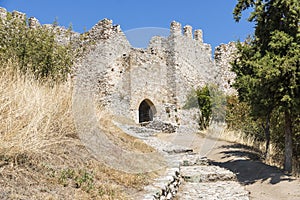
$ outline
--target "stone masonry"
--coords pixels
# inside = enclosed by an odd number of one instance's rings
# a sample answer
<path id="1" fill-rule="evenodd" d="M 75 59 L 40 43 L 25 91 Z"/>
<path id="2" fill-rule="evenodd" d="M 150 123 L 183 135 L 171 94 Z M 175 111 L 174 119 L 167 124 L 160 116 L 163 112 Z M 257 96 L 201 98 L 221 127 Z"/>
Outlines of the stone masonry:
<path id="1" fill-rule="evenodd" d="M 105 19 L 94 26 L 86 35 L 88 39 L 96 42 L 90 48 L 81 61 L 77 66 L 78 70 L 77 79 L 81 87 L 86 87 L 87 90 L 95 92 L 98 103 L 115 115 L 129 118 L 138 123 L 142 111 L 139 108 L 144 100 L 149 108 L 143 112 L 150 112 L 150 121 L 157 120 L 176 125 L 198 126 L 196 121 L 198 109 L 190 110 L 183 109 L 186 103 L 187 97 L 192 91 L 207 84 L 214 83 L 217 72 L 217 68 L 214 63 L 211 56 L 211 49 L 210 45 L 203 43 L 202 34 L 202 30 L 196 30 L 193 37 L 191 26 L 185 26 L 182 34 L 182 28 L 180 23 L 176 22 L 172 22 L 170 28 L 170 35 L 166 38 L 156 36 L 151 39 L 149 46 L 145 49 L 132 48 L 121 29 L 117 26 L 113 25 L 111 20 Z"/>
<path id="2" fill-rule="evenodd" d="M 193 35 L 192 27 L 188 25 L 183 27 L 180 23 L 173 21 L 170 26 L 170 34 L 167 38 L 156 36 L 151 39 L 147 48 L 143 49 L 132 47 L 124 34 L 118 25 L 113 25 L 112 20 L 106 19 L 100 21 L 89 31 L 85 35 L 85 39 L 83 43 L 94 43 L 86 49 L 88 49 L 81 60 L 77 65 L 78 72 L 77 79 L 81 86 L 88 83 L 87 88 L 96 94 L 98 104 L 110 111 L 113 115 L 125 117 L 131 119 L 137 123 L 141 122 L 141 112 L 147 112 L 143 115 L 150 115 L 148 121 L 156 120 L 172 124 L 179 127 L 178 131 L 182 130 L 181 127 L 187 127 L 197 129 L 197 121 L 199 114 L 199 109 L 183 109 L 187 102 L 187 98 L 193 90 L 211 84 L 215 84 L 227 94 L 236 94 L 235 90 L 230 87 L 236 75 L 230 69 L 230 64 L 236 49 L 234 43 L 217 47 L 215 53 L 215 61 L 212 60 L 212 51 L 210 45 L 203 43 L 202 30 L 195 30 Z M 148 110 L 140 110 L 143 101 L 145 103 Z"/>
<path id="3" fill-rule="evenodd" d="M 0 7 L 0 17 L 1 19 L 5 19 L 7 15 L 7 10 L 4 8 Z"/>
<path id="4" fill-rule="evenodd" d="M 216 79 L 219 80 L 219 87 L 225 94 L 230 95 L 236 95 L 237 91 L 231 86 L 234 82 L 235 77 L 236 77 L 235 73 L 231 71 L 231 67 L 230 62 L 231 62 L 235 59 L 236 51 L 237 51 L 236 46 L 234 42 L 230 42 L 229 44 L 222 44 L 215 49 L 215 56 L 214 54 L 215 59 L 215 63 L 218 68 L 217 72 L 218 71 Z"/>
<path id="5" fill-rule="evenodd" d="M 81 34 L 51 24 L 41 25 L 37 18 L 31 17 L 27 19 L 29 28 L 37 28 L 42 27 L 54 29 L 56 36 L 56 40 L 62 44 L 68 44 L 71 40 L 76 52 L 83 52 L 81 57 L 75 63 L 75 79 L 78 87 L 84 87 L 91 95 L 95 96 L 98 106 L 106 109 L 114 115 L 128 118 L 137 123 L 145 121 L 160 121 L 180 127 L 176 131 L 181 131 L 183 127 L 188 127 L 194 130 L 198 128 L 197 120 L 199 115 L 199 109 L 195 108 L 189 109 L 183 109 L 187 102 L 187 98 L 193 90 L 211 84 L 216 84 L 227 94 L 236 94 L 235 90 L 231 88 L 235 75 L 230 69 L 230 62 L 234 58 L 235 44 L 221 45 L 215 49 L 215 60 L 212 59 L 212 51 L 210 45 L 203 43 L 203 35 L 202 30 L 195 30 L 189 25 L 182 27 L 180 23 L 173 21 L 170 26 L 170 35 L 166 38 L 157 36 L 153 37 L 146 49 L 133 48 L 122 31 L 119 25 L 113 25 L 112 20 L 106 19 L 101 20 L 88 32 Z M 26 14 L 13 10 L 12 15 L 15 19 L 26 20 Z M 5 19 L 7 15 L 6 9 L 0 7 L 0 18 Z"/>

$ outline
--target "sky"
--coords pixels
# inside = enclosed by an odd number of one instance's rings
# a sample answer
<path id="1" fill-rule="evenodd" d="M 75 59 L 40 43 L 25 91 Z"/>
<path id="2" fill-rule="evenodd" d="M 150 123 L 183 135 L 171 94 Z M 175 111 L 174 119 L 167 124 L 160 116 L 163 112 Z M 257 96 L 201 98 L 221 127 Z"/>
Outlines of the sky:
<path id="1" fill-rule="evenodd" d="M 169 31 L 170 23 L 175 20 L 184 25 L 190 25 L 195 29 L 202 29 L 203 33 L 204 42 L 212 45 L 213 49 L 222 43 L 227 43 L 231 41 L 243 40 L 249 35 L 253 33 L 254 24 L 247 21 L 247 17 L 250 13 L 244 13 L 245 17 L 238 24 L 234 21 L 232 13 L 237 0 L 143 0 L 0 0 L 0 7 L 4 7 L 10 12 L 14 10 L 26 13 L 27 17 L 35 16 L 42 24 L 52 24 L 57 18 L 59 25 L 67 27 L 72 24 L 73 30 L 81 33 L 92 28 L 98 21 L 104 18 L 112 19 L 114 24 L 119 24 L 129 39 L 133 46 L 143 45 L 145 44 L 134 44 L 138 34 L 146 37 L 140 37 L 147 45 L 150 35 L 161 35 L 165 36 Z"/>

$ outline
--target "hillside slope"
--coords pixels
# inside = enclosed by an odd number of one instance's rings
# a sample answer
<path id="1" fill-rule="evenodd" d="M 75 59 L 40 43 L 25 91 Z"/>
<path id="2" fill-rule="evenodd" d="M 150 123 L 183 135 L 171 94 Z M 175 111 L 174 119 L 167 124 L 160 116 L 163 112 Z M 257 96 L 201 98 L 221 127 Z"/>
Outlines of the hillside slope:
<path id="1" fill-rule="evenodd" d="M 41 83 L 30 77 L 13 72 L 13 66 L 2 66 L 0 73 L 0 194 L 0 199 L 130 199 L 130 196 L 147 184 L 147 178 L 150 174 L 130 174 L 115 170 L 108 167 L 94 158 L 87 150 L 78 137 L 73 119 L 71 108 L 72 104 L 72 84 L 70 81 L 50 86 L 46 83 Z M 152 149 L 130 137 L 126 137 L 121 133 L 109 136 L 119 145 L 131 150 L 140 151 L 152 151 Z M 113 134 L 120 130 L 115 130 L 109 133 Z"/>

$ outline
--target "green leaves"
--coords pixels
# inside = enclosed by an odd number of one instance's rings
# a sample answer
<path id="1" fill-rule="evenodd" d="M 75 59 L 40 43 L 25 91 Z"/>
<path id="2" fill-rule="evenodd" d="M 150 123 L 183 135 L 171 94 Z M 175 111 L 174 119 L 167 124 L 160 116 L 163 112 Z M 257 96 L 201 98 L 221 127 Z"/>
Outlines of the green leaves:
<path id="1" fill-rule="evenodd" d="M 186 105 L 182 108 L 186 109 L 195 108 L 199 108 L 200 112 L 199 121 L 200 129 L 202 130 L 206 129 L 209 125 L 211 119 L 212 113 L 212 102 L 209 88 L 210 87 L 207 86 L 203 87 L 193 91 L 188 95 Z"/>
<path id="2" fill-rule="evenodd" d="M 254 5 L 255 1 L 253 0 L 238 0 L 238 2 L 235 8 L 233 14 L 234 12 L 234 18 L 236 22 L 239 22 L 241 18 L 242 14 L 242 10 L 243 11 Z"/>
<path id="3" fill-rule="evenodd" d="M 299 33 L 300 31 L 300 1 L 296 0 L 258 0 L 254 2 L 247 0 L 240 0 L 235 8 L 234 15 L 235 20 L 240 19 L 242 10 L 246 9 L 253 6 L 254 10 L 251 14 L 250 21 L 255 21 L 255 32 L 253 38 L 242 45 L 238 44 L 238 54 L 237 58 L 232 64 L 232 70 L 237 74 L 236 81 L 234 85 L 238 91 L 240 100 L 249 104 L 252 115 L 258 118 L 265 119 L 271 115 L 271 122 L 275 116 L 271 113 L 280 112 L 275 115 L 285 115 L 285 123 L 279 123 L 284 124 L 287 138 L 291 138 L 292 130 L 292 124 L 300 113 L 300 45 Z M 291 146 L 290 140 L 286 145 L 287 151 L 285 152 L 290 152 Z M 285 155 L 291 159 L 291 153 Z M 286 167 L 290 169 L 288 161 Z"/>
<path id="4" fill-rule="evenodd" d="M 256 21 L 256 28 L 254 38 L 243 45 L 238 45 L 239 55 L 233 65 L 233 70 L 237 75 L 235 86 L 240 92 L 241 99 L 251 101 L 254 107 L 260 102 L 250 100 L 254 97 L 261 98 L 270 98 L 270 104 L 274 105 L 277 104 L 282 107 L 291 106 L 284 103 L 289 102 L 284 97 L 287 93 L 291 99 L 295 99 L 295 95 L 299 89 L 299 46 L 299 29 L 300 5 L 299 1 L 289 0 L 280 1 L 276 0 L 256 1 L 240 0 L 235 7 L 235 17 L 239 16 L 243 10 L 253 6 L 254 10 L 251 15 L 253 20 Z M 265 95 L 262 91 L 269 93 L 271 95 Z M 267 97 L 268 96 L 273 96 L 273 98 Z"/>
<path id="5" fill-rule="evenodd" d="M 289 50 L 291 46 L 293 41 L 294 41 L 294 38 L 288 34 L 282 31 L 276 30 L 272 32 L 270 36 L 269 49 L 268 51 L 274 52 L 277 55 L 285 55 Z"/>
<path id="6" fill-rule="evenodd" d="M 0 23 L 0 62 L 4 63 L 11 62 L 16 63 L 17 69 L 25 73 L 31 73 L 38 79 L 50 79 L 56 81 L 62 81 L 66 79 L 68 73 L 70 73 L 73 60 L 73 54 L 71 48 L 71 44 L 63 45 L 58 43 L 55 39 L 55 29 L 47 27 L 38 27 L 34 29 L 29 28 L 26 24 L 27 23 L 20 20 L 8 17 L 6 21 Z"/>

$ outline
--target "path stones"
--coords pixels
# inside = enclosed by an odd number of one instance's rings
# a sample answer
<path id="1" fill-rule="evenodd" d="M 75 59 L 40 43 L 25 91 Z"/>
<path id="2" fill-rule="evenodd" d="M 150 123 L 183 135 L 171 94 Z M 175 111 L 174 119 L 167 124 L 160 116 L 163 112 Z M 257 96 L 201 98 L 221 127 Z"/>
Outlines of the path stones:
<path id="1" fill-rule="evenodd" d="M 182 157 L 184 153 L 193 151 L 191 148 L 178 145 L 175 145 L 170 142 L 163 141 L 154 136 L 157 131 L 153 129 L 145 128 L 147 127 L 128 126 L 116 123 L 114 123 L 121 128 L 128 134 L 132 136 L 136 137 L 144 141 L 145 143 L 154 148 L 164 156 L 166 160 L 168 165 L 166 167 L 164 174 L 157 178 L 151 181 L 152 183 L 144 188 L 144 194 L 135 198 L 138 200 L 170 200 L 174 198 L 179 189 L 181 182 L 181 177 L 179 171 L 180 162 L 182 161 Z"/>
<path id="2" fill-rule="evenodd" d="M 115 122 L 116 125 L 121 128 L 129 135 L 133 136 L 142 140 L 148 145 L 163 153 L 173 154 L 188 153 L 193 152 L 192 148 L 174 144 L 170 143 L 172 142 L 163 141 L 159 139 L 154 134 L 159 133 L 159 131 L 152 129 L 144 127 L 133 126 L 123 125 Z"/>
<path id="3" fill-rule="evenodd" d="M 142 127 L 132 127 L 118 124 L 126 133 L 139 138 L 149 145 L 153 147 L 163 155 L 167 161 L 168 165 L 164 174 L 152 181 L 153 183 L 145 187 L 142 195 L 136 198 L 138 200 L 142 199 L 145 200 L 171 200 L 175 198 L 179 200 L 196 200 L 200 199 L 211 200 L 249 200 L 249 193 L 237 182 L 235 174 L 233 172 L 217 166 L 211 165 L 207 158 L 193 152 L 193 150 L 187 147 L 172 144 L 172 143 L 160 140 L 155 135 L 155 130 Z"/>
<path id="4" fill-rule="evenodd" d="M 188 155 L 185 159 L 181 164 L 180 169 L 180 174 L 183 180 L 184 180 L 177 195 L 177 199 L 182 200 L 196 200 L 200 199 L 211 200 L 249 200 L 249 193 L 237 182 L 236 177 L 234 173 L 226 169 L 217 166 L 209 165 L 207 158 L 202 158 L 196 155 Z"/>
<path id="5" fill-rule="evenodd" d="M 147 122 L 141 125 L 144 126 L 147 128 L 148 128 L 164 132 L 165 133 L 172 133 L 176 132 L 176 130 L 178 127 L 170 123 L 168 123 L 160 121 L 155 120 L 153 121 Z"/>
<path id="6" fill-rule="evenodd" d="M 196 200 L 200 199 L 205 200 L 249 200 L 248 193 L 238 182 L 230 181 L 217 181 L 217 182 L 195 183 L 185 183 L 180 187 L 180 191 L 177 195 L 178 200 Z"/>
<path id="7" fill-rule="evenodd" d="M 149 185 L 144 188 L 146 195 L 144 195 L 143 200 L 163 200 L 161 199 L 167 200 L 171 200 L 177 193 L 179 189 L 179 187 L 181 183 L 181 177 L 179 173 L 179 168 L 170 168 L 166 170 L 165 175 L 155 179 L 153 183 L 154 184 Z"/>
<path id="8" fill-rule="evenodd" d="M 223 168 L 221 168 L 217 166 L 182 166 L 181 165 L 180 170 L 181 175 L 185 181 L 198 183 L 205 182 L 225 181 L 234 181 L 237 179 L 236 178 L 235 174 L 230 171 Z"/>
<path id="9" fill-rule="evenodd" d="M 184 155 L 180 164 L 180 166 L 187 166 L 202 165 L 202 166 L 209 165 L 208 159 L 206 157 L 202 157 L 197 154 L 193 153 L 195 154 L 190 154 Z"/>

